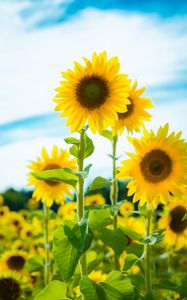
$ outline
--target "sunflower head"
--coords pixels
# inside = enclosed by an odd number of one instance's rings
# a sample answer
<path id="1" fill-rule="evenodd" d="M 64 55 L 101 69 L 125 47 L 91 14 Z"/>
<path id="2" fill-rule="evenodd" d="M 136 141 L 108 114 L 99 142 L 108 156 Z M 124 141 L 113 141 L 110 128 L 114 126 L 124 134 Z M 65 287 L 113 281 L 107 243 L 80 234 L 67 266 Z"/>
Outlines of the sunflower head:
<path id="1" fill-rule="evenodd" d="M 108 60 L 106 52 L 99 54 L 94 53 L 91 60 L 84 58 L 85 65 L 82 65 L 76 62 L 74 64 L 74 70 L 68 70 L 62 73 L 65 80 L 60 82 L 60 87 L 56 89 L 57 93 L 53 102 L 57 103 L 55 110 L 62 111 L 61 116 L 63 117 L 67 117 L 67 125 L 70 126 L 72 132 L 79 131 L 83 128 L 86 122 L 88 122 L 90 128 L 93 133 L 100 132 L 114 123 L 114 121 L 118 119 L 117 113 L 123 113 L 127 111 L 127 106 L 130 102 L 128 98 L 130 86 L 130 80 L 127 79 L 127 75 L 119 74 L 120 65 L 117 57 L 114 57 Z"/>
<path id="2" fill-rule="evenodd" d="M 99 270 L 97 271 L 92 271 L 88 276 L 92 281 L 96 282 L 100 282 L 104 281 L 107 277 L 107 274 L 101 272 L 103 271 Z"/>
<path id="3" fill-rule="evenodd" d="M 3 300 L 18 300 L 21 298 L 22 294 L 22 287 L 20 281 L 17 277 L 10 273 L 8 273 L 6 274 L 0 275 L 0 299 Z"/>
<path id="4" fill-rule="evenodd" d="M 173 198 L 172 202 L 168 205 L 164 207 L 164 211 L 162 216 L 159 221 L 159 227 L 166 230 L 165 232 L 164 241 L 166 245 L 170 247 L 174 247 L 177 251 L 178 250 L 186 246 L 187 246 L 187 220 L 182 220 L 186 212 L 187 214 L 187 205 L 185 200 L 176 198 L 173 197 Z"/>
<path id="5" fill-rule="evenodd" d="M 62 182 L 58 182 L 47 180 L 38 180 L 33 177 L 32 174 L 29 174 L 29 185 L 34 185 L 35 189 L 33 194 L 33 198 L 37 201 L 41 201 L 45 203 L 49 207 L 55 202 L 60 203 L 64 202 L 65 195 L 72 197 L 72 191 L 69 185 Z M 43 147 L 41 156 L 37 160 L 37 161 L 32 163 L 29 167 L 30 170 L 35 171 L 42 171 L 56 169 L 60 169 L 66 167 L 71 168 L 69 169 L 75 170 L 76 160 L 70 158 L 70 153 L 65 150 L 60 149 L 56 146 L 54 146 L 51 153 L 51 157 Z"/>
<path id="6" fill-rule="evenodd" d="M 129 153 L 130 159 L 123 161 L 119 171 L 118 178 L 124 179 L 127 178 L 133 178 L 128 184 L 128 195 L 130 196 L 134 194 L 133 202 L 140 200 L 140 206 L 147 202 L 156 209 L 159 202 L 165 204 L 172 199 L 172 195 L 180 197 L 184 187 L 187 183 L 187 143 L 181 138 L 181 133 L 175 134 L 174 132 L 168 135 L 168 123 L 164 127 L 160 127 L 157 134 L 152 131 L 148 132 L 145 128 L 142 139 L 133 138 L 129 138 L 135 149 L 136 153 L 134 154 Z"/>
<path id="7" fill-rule="evenodd" d="M 134 209 L 134 204 L 129 201 L 124 201 L 119 207 L 119 212 L 121 216 L 127 216 L 132 213 L 132 212 Z"/>
<path id="8" fill-rule="evenodd" d="M 101 194 L 92 194 L 94 195 L 89 195 L 85 196 L 85 204 L 86 206 L 99 205 L 104 205 L 106 201 L 103 195 Z"/>
<path id="9" fill-rule="evenodd" d="M 0 260 L 0 264 L 2 268 L 2 270 L 7 271 L 21 273 L 23 270 L 25 264 L 28 257 L 27 253 L 23 251 L 20 251 L 15 250 L 11 251 L 7 251 L 3 253 L 1 258 Z"/>
<path id="10" fill-rule="evenodd" d="M 115 123 L 113 127 L 113 133 L 115 136 L 118 132 L 122 134 L 124 129 L 126 128 L 128 132 L 139 131 L 144 124 L 144 121 L 150 121 L 151 117 L 151 115 L 145 110 L 153 107 L 152 101 L 148 98 L 142 97 L 143 92 L 145 91 L 145 87 L 138 89 L 137 88 L 137 81 L 135 81 L 130 90 L 128 98 L 130 102 L 127 106 L 127 111 L 122 113 L 118 113 L 118 119 Z"/>
<path id="11" fill-rule="evenodd" d="M 72 201 L 68 201 L 70 202 L 67 202 L 60 206 L 58 210 L 58 215 L 64 219 L 65 220 L 69 219 L 73 221 L 74 219 L 75 221 L 77 216 L 76 213 L 77 203 Z"/>

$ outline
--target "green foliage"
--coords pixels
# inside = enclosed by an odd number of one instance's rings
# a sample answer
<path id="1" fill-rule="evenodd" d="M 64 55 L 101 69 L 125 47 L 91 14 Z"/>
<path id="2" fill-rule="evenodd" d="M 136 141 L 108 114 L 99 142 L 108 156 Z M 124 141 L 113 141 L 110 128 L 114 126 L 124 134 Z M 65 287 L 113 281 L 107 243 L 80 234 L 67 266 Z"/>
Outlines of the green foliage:
<path id="1" fill-rule="evenodd" d="M 110 141 L 112 141 L 113 136 L 111 131 L 107 130 L 104 130 L 101 135 L 108 139 Z"/>
<path id="2" fill-rule="evenodd" d="M 95 178 L 89 188 L 90 192 L 91 190 L 95 190 L 100 189 L 104 187 L 112 185 L 111 184 L 111 182 L 107 179 L 103 177 L 98 176 L 98 177 Z"/>
<path id="3" fill-rule="evenodd" d="M 130 238 L 134 240 L 136 240 L 141 241 L 143 238 L 140 234 L 134 231 L 128 227 L 121 227 L 121 230 Z"/>
<path id="4" fill-rule="evenodd" d="M 56 264 L 58 266 L 61 276 L 66 283 L 73 275 L 76 267 L 81 256 L 90 246 L 93 236 L 91 232 L 88 227 L 86 217 L 80 224 L 76 224 L 69 221 L 65 222 L 65 225 L 60 225 L 54 235 L 53 248 L 53 253 Z"/>
<path id="5" fill-rule="evenodd" d="M 89 278 L 85 277 L 82 278 L 80 282 L 80 287 L 82 292 L 85 297 L 85 300 L 122 300 L 127 299 L 129 300 L 134 299 L 134 290 L 132 285 L 129 279 L 121 274 L 121 273 L 117 271 L 112 271 L 108 276 L 105 281 L 96 283 L 91 281 Z"/>
<path id="6" fill-rule="evenodd" d="M 78 145 L 80 144 L 80 142 L 77 138 L 71 137 L 67 137 L 69 138 L 64 138 L 64 140 L 67 144 Z"/>
<path id="7" fill-rule="evenodd" d="M 143 271 L 144 269 L 142 259 L 144 259 L 140 257 L 140 258 L 138 257 L 134 254 L 128 254 L 125 258 L 124 271 L 125 271 L 129 270 L 132 266 L 137 265 L 138 265 L 141 270 Z"/>
<path id="8" fill-rule="evenodd" d="M 119 228 L 113 230 L 106 228 L 102 229 L 104 230 L 99 231 L 98 236 L 107 246 L 111 247 L 118 256 L 126 249 L 127 243 L 127 239 L 125 235 L 121 229 Z"/>
<path id="9" fill-rule="evenodd" d="M 94 151 L 94 146 L 93 141 L 89 138 L 87 134 L 85 132 L 85 143 L 84 158 L 85 158 L 89 157 Z"/>
<path id="10" fill-rule="evenodd" d="M 89 220 L 89 226 L 90 228 L 93 233 L 101 230 L 108 225 L 112 224 L 112 218 L 111 216 L 110 209 L 109 208 L 97 210 L 94 209 L 90 211 Z"/>
<path id="11" fill-rule="evenodd" d="M 66 284 L 60 281 L 56 280 L 54 280 L 39 293 L 34 299 L 35 300 L 66 300 L 70 299 L 66 297 L 67 289 Z"/>
<path id="12" fill-rule="evenodd" d="M 74 174 L 66 171 L 67 170 L 61 169 L 53 169 L 55 170 L 50 170 L 34 172 L 30 173 L 37 179 L 42 180 L 46 180 L 55 181 L 64 182 L 71 185 L 71 186 L 76 187 L 76 186 L 78 179 L 77 175 Z"/>
<path id="13" fill-rule="evenodd" d="M 35 256 L 27 260 L 24 267 L 25 272 L 31 273 L 34 272 L 42 271 L 43 269 L 43 257 L 38 255 L 36 256 Z"/>
<path id="14" fill-rule="evenodd" d="M 164 235 L 164 230 L 161 230 L 163 231 L 155 232 L 147 237 L 144 238 L 140 241 L 143 243 L 153 245 L 159 242 L 163 239 Z"/>

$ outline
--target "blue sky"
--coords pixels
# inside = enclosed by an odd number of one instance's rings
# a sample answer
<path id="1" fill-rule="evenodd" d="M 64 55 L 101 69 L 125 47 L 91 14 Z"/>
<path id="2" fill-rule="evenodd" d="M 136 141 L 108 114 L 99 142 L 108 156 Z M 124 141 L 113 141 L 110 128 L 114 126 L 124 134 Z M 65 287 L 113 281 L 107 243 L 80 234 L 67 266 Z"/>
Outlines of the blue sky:
<path id="1" fill-rule="evenodd" d="M 121 62 L 121 69 L 132 78 L 137 78 L 140 85 L 147 85 L 146 95 L 152 98 L 155 106 L 152 111 L 153 120 L 149 127 L 155 128 L 169 120 L 171 129 L 186 131 L 187 91 L 187 1 L 126 1 L 84 1 L 59 0 L 49 1 L 23 1 L 4 1 L 0 2 L 1 21 L 0 19 L 1 55 L 0 70 L 1 74 L 0 89 L 0 148 L 1 166 L 10 167 L 12 172 L 7 171 L 1 183 L 0 190 L 12 185 L 16 187 L 26 186 L 25 174 L 27 161 L 35 159 L 43 145 L 50 148 L 53 143 L 64 146 L 62 138 L 69 134 L 63 120 L 53 111 L 54 105 L 51 100 L 54 95 L 54 88 L 58 86 L 61 71 L 71 67 L 74 60 L 81 60 L 82 55 L 90 57 L 93 51 L 108 51 L 109 56 L 118 55 Z M 108 170 L 110 163 L 105 156 L 109 148 L 101 155 L 104 143 L 97 138 L 98 143 L 94 157 L 95 164 L 99 165 L 102 160 L 103 170 Z M 118 150 L 121 154 L 128 145 L 126 143 Z"/>

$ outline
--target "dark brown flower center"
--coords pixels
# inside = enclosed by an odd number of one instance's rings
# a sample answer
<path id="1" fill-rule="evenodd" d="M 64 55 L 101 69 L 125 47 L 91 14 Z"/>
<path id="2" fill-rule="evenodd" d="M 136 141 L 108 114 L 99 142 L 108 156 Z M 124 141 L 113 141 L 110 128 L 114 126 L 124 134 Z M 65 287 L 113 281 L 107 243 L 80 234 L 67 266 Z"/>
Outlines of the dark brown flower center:
<path id="1" fill-rule="evenodd" d="M 11 278 L 1 278 L 0 281 L 0 300 L 16 300 L 20 298 L 21 294 L 21 289 L 20 285 L 15 279 Z"/>
<path id="2" fill-rule="evenodd" d="M 171 230 L 175 232 L 176 233 L 180 233 L 184 231 L 187 227 L 187 220 L 182 220 L 184 216 L 187 211 L 184 206 L 178 206 L 171 210 L 170 214 L 171 218 L 170 226 Z"/>
<path id="3" fill-rule="evenodd" d="M 13 255 L 15 256 L 11 256 L 7 261 L 7 264 L 10 269 L 13 270 L 19 271 L 23 269 L 25 262 L 25 261 L 24 257 L 23 257 L 19 255 Z"/>
<path id="4" fill-rule="evenodd" d="M 45 167 L 44 169 L 43 167 L 43 171 L 56 169 L 60 169 L 62 167 L 54 163 L 50 163 L 46 166 Z M 50 186 L 56 186 L 60 184 L 60 182 L 49 180 L 45 180 L 45 184 L 46 183 Z"/>
<path id="5" fill-rule="evenodd" d="M 92 110 L 98 108 L 99 108 L 104 104 L 106 100 L 109 95 L 109 89 L 108 84 L 106 80 L 96 75 L 91 75 L 93 76 L 88 76 L 83 78 L 77 86 L 76 89 L 76 94 L 78 102 L 85 108 Z"/>
<path id="6" fill-rule="evenodd" d="M 127 105 L 127 111 L 123 113 L 118 113 L 118 118 L 123 120 L 124 119 L 130 116 L 134 111 L 134 104 L 132 98 L 129 97 L 128 99 L 129 99 L 131 103 Z"/>
<path id="7" fill-rule="evenodd" d="M 164 151 L 157 149 L 156 149 L 149 152 L 145 155 L 141 161 L 140 165 L 141 171 L 145 179 L 149 182 L 153 183 L 157 183 L 164 180 L 165 179 L 169 176 L 172 170 L 172 162 L 170 158 Z"/>

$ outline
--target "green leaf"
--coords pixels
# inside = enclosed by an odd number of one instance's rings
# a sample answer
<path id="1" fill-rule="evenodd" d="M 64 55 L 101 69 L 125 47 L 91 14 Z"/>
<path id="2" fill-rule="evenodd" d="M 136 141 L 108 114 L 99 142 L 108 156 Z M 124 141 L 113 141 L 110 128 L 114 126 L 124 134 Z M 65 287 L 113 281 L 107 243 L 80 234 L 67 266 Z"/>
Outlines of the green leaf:
<path id="1" fill-rule="evenodd" d="M 78 178 L 87 178 L 88 174 L 86 171 L 84 171 L 76 172 L 70 169 L 65 167 L 66 168 L 63 168 L 64 171 L 68 173 L 76 175 Z"/>
<path id="2" fill-rule="evenodd" d="M 187 220 L 187 214 L 186 212 L 182 220 L 182 221 L 185 220 Z"/>
<path id="3" fill-rule="evenodd" d="M 118 271 L 112 271 L 108 276 L 105 281 L 100 283 L 100 284 L 104 290 L 106 295 L 107 295 L 107 299 L 112 300 L 122 300 L 127 299 L 129 300 L 134 299 L 134 290 L 132 285 L 129 279 L 123 275 Z"/>
<path id="4" fill-rule="evenodd" d="M 112 224 L 112 220 L 109 207 L 105 209 L 102 209 L 98 210 L 94 209 L 90 211 L 89 220 L 89 226 L 92 231 L 92 232 L 99 231 L 103 229 L 108 225 Z"/>
<path id="5" fill-rule="evenodd" d="M 132 243 L 126 248 L 126 252 L 129 254 L 134 254 L 138 257 L 140 258 L 143 254 L 144 252 L 144 245 L 139 243 Z"/>
<path id="6" fill-rule="evenodd" d="M 159 242 L 163 239 L 164 236 L 163 232 L 164 234 L 164 230 L 162 230 L 158 232 L 155 232 L 147 237 L 144 238 L 140 241 L 143 243 L 153 245 Z"/>
<path id="7" fill-rule="evenodd" d="M 67 296 L 66 295 L 67 289 L 66 284 L 60 281 L 56 280 L 54 280 L 39 293 L 34 299 L 35 300 L 68 300 Z"/>
<path id="8" fill-rule="evenodd" d="M 95 190 L 100 189 L 104 187 L 112 185 L 111 184 L 111 182 L 107 179 L 103 177 L 98 176 L 98 177 L 95 178 L 89 188 L 90 192 L 91 190 Z"/>
<path id="9" fill-rule="evenodd" d="M 100 299 L 97 293 L 96 287 L 96 283 L 92 281 L 92 280 L 85 276 L 80 280 L 80 287 L 81 291 L 85 298 L 85 300 L 100 300 Z M 105 298 L 103 298 L 103 300 L 107 299 Z"/>
<path id="10" fill-rule="evenodd" d="M 186 297 L 187 297 L 187 287 L 186 289 L 187 285 L 187 276 L 185 276 L 185 278 L 183 280 L 181 285 L 179 289 L 179 293 L 181 298 L 182 299 Z"/>
<path id="11" fill-rule="evenodd" d="M 140 234 L 134 231 L 128 227 L 121 227 L 121 229 L 127 236 L 133 240 L 136 240 L 141 241 L 143 238 Z"/>
<path id="12" fill-rule="evenodd" d="M 139 274 L 132 274 L 128 275 L 128 277 L 130 280 L 132 284 L 136 289 L 140 289 L 141 291 L 142 287 L 146 286 L 145 285 L 145 279 L 143 275 Z"/>
<path id="13" fill-rule="evenodd" d="M 24 267 L 24 271 L 29 273 L 34 272 L 38 272 L 39 270 L 39 272 L 43 270 L 43 257 L 38 255 L 36 256 L 35 256 L 27 260 Z"/>
<path id="14" fill-rule="evenodd" d="M 141 270 L 143 271 L 144 269 L 142 261 L 142 258 L 140 258 L 133 254 L 128 254 L 125 258 L 124 269 L 125 271 L 129 270 L 132 266 L 137 265 L 138 265 Z"/>
<path id="15" fill-rule="evenodd" d="M 34 172 L 30 173 L 37 179 L 40 180 L 55 181 L 60 182 L 64 182 L 74 187 L 75 189 L 77 182 L 78 179 L 76 175 L 65 171 L 64 169 L 52 169 L 54 170 L 50 170 Z"/>
<path id="16" fill-rule="evenodd" d="M 75 224 L 71 222 L 67 221 L 64 225 L 60 225 L 56 231 L 54 235 L 53 248 L 53 252 L 54 258 L 63 279 L 66 283 L 73 275 L 76 267 L 81 256 L 90 246 L 93 236 L 92 232 L 88 228 L 87 220 L 86 218 L 79 224 Z"/>
<path id="17" fill-rule="evenodd" d="M 68 144 L 79 145 L 80 143 L 80 142 L 77 138 L 71 137 L 67 137 L 69 138 L 64 138 L 64 141 Z"/>
<path id="18" fill-rule="evenodd" d="M 70 154 L 71 154 L 75 157 L 78 158 L 78 149 L 76 145 L 72 145 L 74 146 L 71 146 L 69 150 Z"/>
<path id="19" fill-rule="evenodd" d="M 127 239 L 125 235 L 121 229 L 119 228 L 113 230 L 106 228 L 101 231 L 99 231 L 98 236 L 107 246 L 111 247 L 118 256 L 126 249 L 127 243 Z"/>
<path id="20" fill-rule="evenodd" d="M 89 156 L 94 152 L 94 148 L 95 148 L 93 143 L 91 139 L 90 139 L 86 133 L 85 134 L 85 143 L 84 158 L 90 157 Z"/>
<path id="21" fill-rule="evenodd" d="M 113 137 L 112 132 L 108 130 L 104 130 L 101 134 L 101 135 L 111 141 L 112 141 Z"/>
<path id="22" fill-rule="evenodd" d="M 92 166 L 92 164 L 88 164 L 84 169 L 85 173 L 86 171 L 88 175 L 90 170 L 90 169 Z"/>
<path id="23" fill-rule="evenodd" d="M 80 285 L 81 291 L 83 294 L 86 300 L 123 300 L 127 299 L 130 300 L 134 299 L 134 291 L 131 283 L 130 280 L 117 271 L 112 271 L 108 276 L 105 281 L 101 282 L 92 282 L 89 278 L 85 277 L 81 278 Z"/>
<path id="24" fill-rule="evenodd" d="M 178 290 L 178 286 L 174 283 L 167 279 L 161 279 L 159 282 L 159 284 L 155 284 L 154 287 L 158 289 L 164 289 L 168 290 L 175 291 L 177 292 Z"/>

